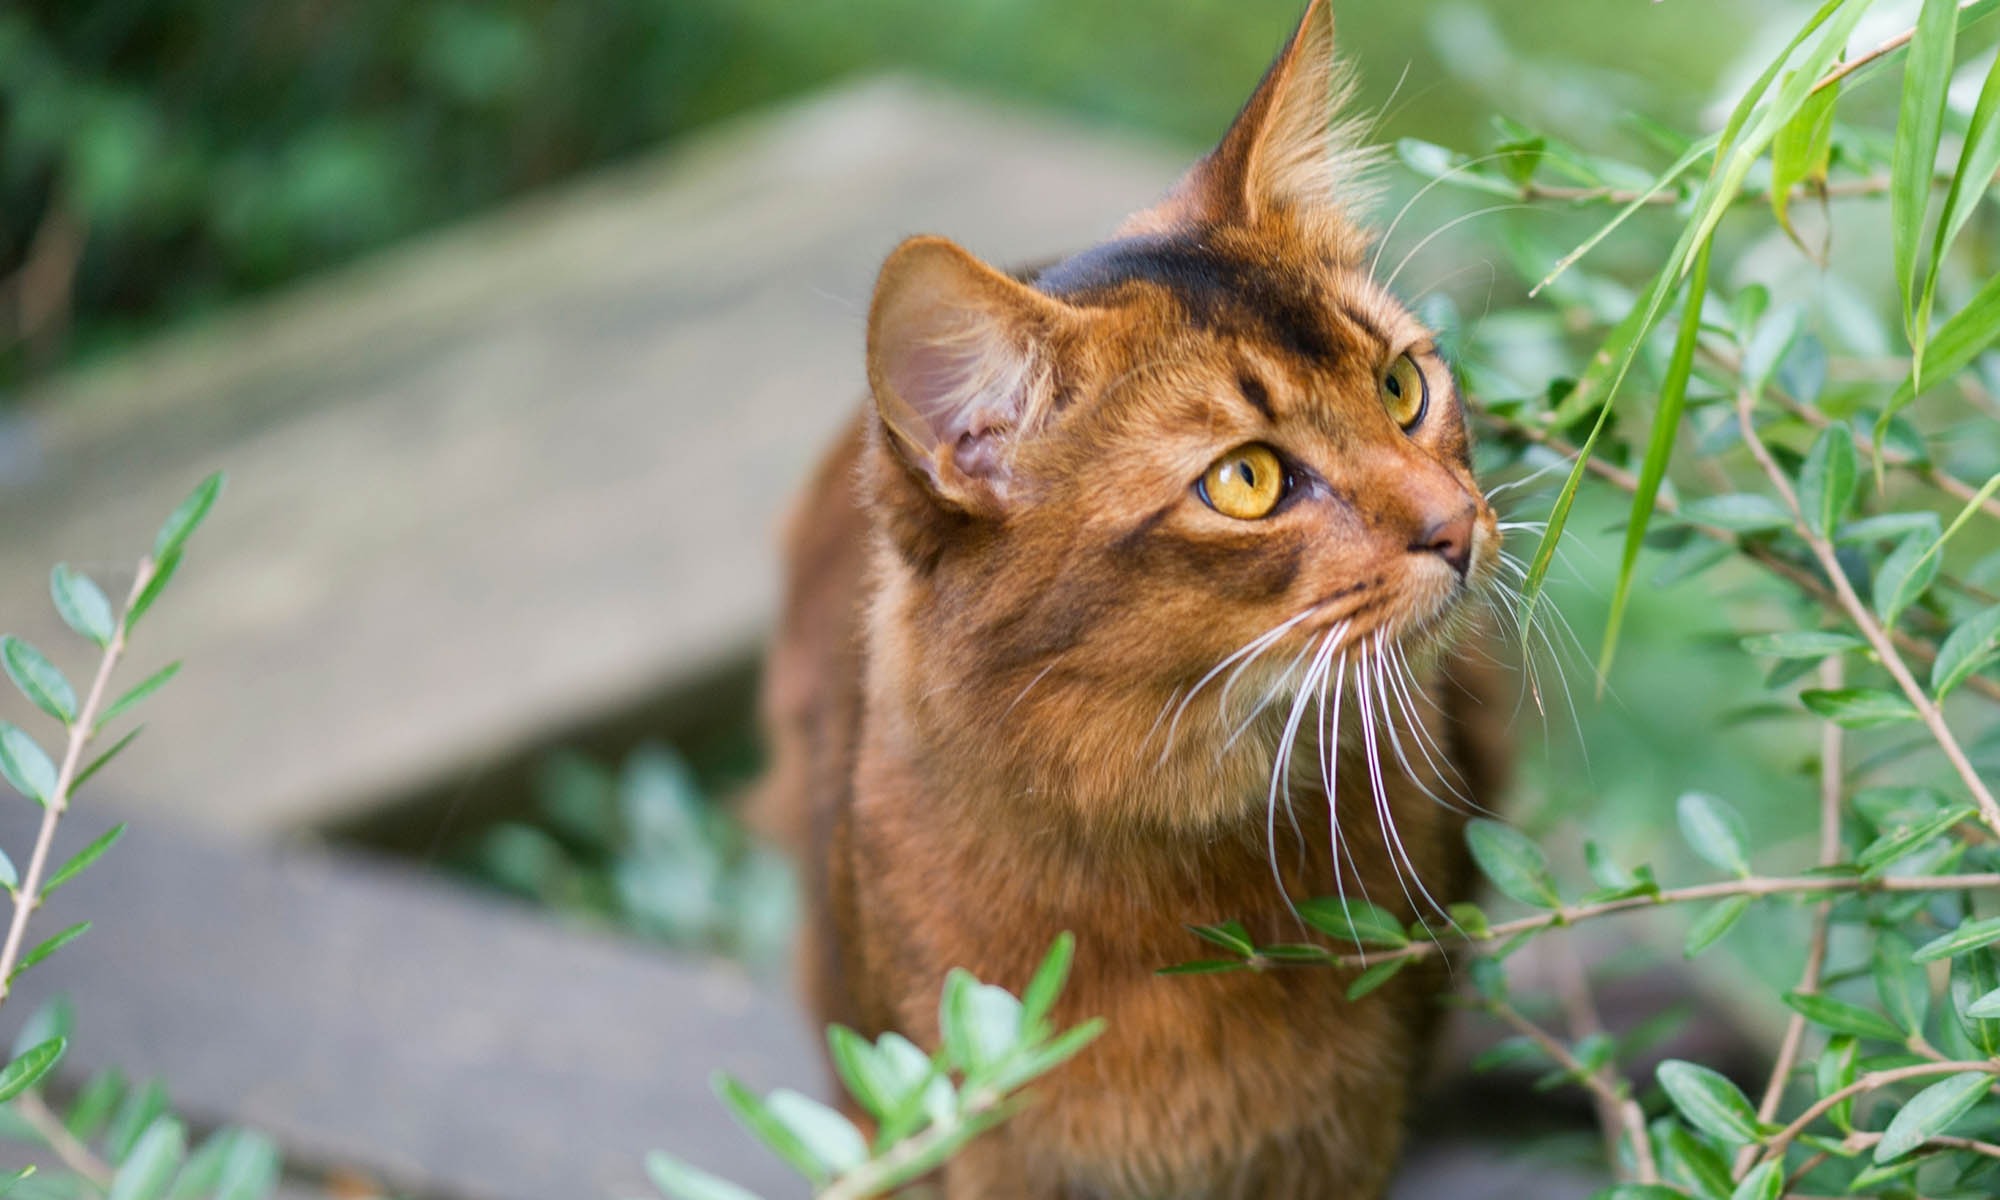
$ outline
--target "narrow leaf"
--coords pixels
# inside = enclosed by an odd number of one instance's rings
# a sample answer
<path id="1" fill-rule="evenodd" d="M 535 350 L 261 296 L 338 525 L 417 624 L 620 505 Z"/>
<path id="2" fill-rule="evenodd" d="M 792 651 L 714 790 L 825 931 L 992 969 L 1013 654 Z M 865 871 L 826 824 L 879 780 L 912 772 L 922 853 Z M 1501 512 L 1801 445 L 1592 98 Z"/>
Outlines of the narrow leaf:
<path id="1" fill-rule="evenodd" d="M 67 725 L 74 720 L 76 713 L 76 696 L 70 684 L 58 669 L 34 647 L 19 637 L 11 635 L 0 636 L 0 663 L 24 695 L 44 712 Z"/>
<path id="2" fill-rule="evenodd" d="M 81 935 L 90 928 L 92 922 L 84 921 L 71 926 L 49 937 L 24 954 L 8 977 L 10 982 L 31 967 L 44 960 L 60 948 Z"/>
<path id="3" fill-rule="evenodd" d="M 58 613 L 70 628 L 101 647 L 108 645 L 115 629 L 115 619 L 110 603 L 101 590 L 89 577 L 73 570 L 66 564 L 58 564 L 51 572 L 51 595 Z"/>
<path id="4" fill-rule="evenodd" d="M 1916 255 L 1929 203 L 1933 175 L 1953 63 L 1957 25 L 1956 0 L 1923 0 L 1915 32 L 1909 44 L 1891 165 L 1891 225 L 1893 261 L 1913 350 L 1919 362 L 1924 352 L 1924 331 L 1915 327 L 1914 300 Z"/>
<path id="5" fill-rule="evenodd" d="M 1829 87 L 1810 94 L 1802 108 L 1777 132 L 1772 148 L 1771 209 L 1780 226 L 1796 244 L 1800 240 L 1790 221 L 1789 203 L 1793 190 L 1802 183 L 1824 184 L 1830 152 L 1833 115 L 1838 87 Z"/>
<path id="6" fill-rule="evenodd" d="M 1681 506 L 1680 518 L 1685 522 L 1710 526 L 1737 533 L 1755 533 L 1791 529 L 1793 522 L 1791 515 L 1770 498 L 1758 493 L 1738 493 L 1698 498 Z"/>
<path id="7" fill-rule="evenodd" d="M 1054 1006 L 1068 978 L 1075 952 L 1076 940 L 1073 933 L 1064 930 L 1054 941 L 1022 995 L 1022 1022 L 1030 1031 L 1039 1031 Z"/>
<path id="8" fill-rule="evenodd" d="M 128 732 L 81 771 L 73 782 L 70 790 L 72 795 L 80 791 L 88 780 L 117 757 L 124 749 L 132 743 L 143 730 L 145 726 L 139 726 Z"/>
<path id="9" fill-rule="evenodd" d="M 1810 450 L 1799 475 L 1798 498 L 1802 513 L 1816 532 L 1831 537 L 1851 504 L 1859 474 L 1857 456 L 1852 433 L 1845 424 L 1834 424 L 1821 433 Z"/>
<path id="10" fill-rule="evenodd" d="M 1785 1004 L 1811 1021 L 1833 1031 L 1900 1045 L 1907 1036 L 1896 1025 L 1880 1014 L 1822 994 L 1792 992 L 1785 997 Z"/>
<path id="11" fill-rule="evenodd" d="M 53 873 L 42 887 L 43 897 L 85 870 L 122 837 L 127 827 L 125 823 L 119 823 L 86 845 Z"/>
<path id="12" fill-rule="evenodd" d="M 180 552 L 177 550 L 154 563 L 153 571 L 145 586 L 132 601 L 125 616 L 125 625 L 128 630 L 132 629 L 151 608 L 170 582 L 180 562 Z"/>
<path id="13" fill-rule="evenodd" d="M 796 1135 L 773 1115 L 765 1103 L 732 1077 L 719 1071 L 714 1078 L 714 1087 L 718 1095 L 747 1129 L 817 1187 L 825 1185 L 829 1177 L 826 1168 Z"/>
<path id="14" fill-rule="evenodd" d="M 206 517 L 220 493 L 224 483 L 224 474 L 218 471 L 203 479 L 170 515 L 156 536 L 152 556 L 157 561 L 165 561 L 169 556 L 177 555 L 182 545 Z"/>
<path id="15" fill-rule="evenodd" d="M 1395 958 L 1376 963 L 1361 973 L 1348 987 L 1345 998 L 1350 1002 L 1357 1001 L 1384 985 L 1413 960 L 1408 958 Z"/>
<path id="16" fill-rule="evenodd" d="M 1937 576 L 1941 558 L 1932 550 L 1940 536 L 1917 531 L 1905 537 L 1883 562 L 1877 574 L 1874 589 L 1874 607 L 1885 628 L 1892 627 L 1902 612 L 1928 589 Z"/>
<path id="17" fill-rule="evenodd" d="M 111 1186 L 108 1200 L 155 1200 L 164 1195 L 183 1162 L 186 1145 L 185 1131 L 180 1122 L 170 1116 L 162 1115 L 151 1123 L 120 1166 Z"/>
<path id="18" fill-rule="evenodd" d="M 1779 1200 L 1785 1180 L 1782 1164 L 1776 1160 L 1762 1164 L 1749 1173 L 1730 1194 L 1730 1200 Z"/>
<path id="19" fill-rule="evenodd" d="M 1873 1160 L 1877 1165 L 1892 1162 L 1932 1137 L 1944 1133 L 1988 1091 L 1994 1078 L 1985 1072 L 1965 1072 L 1932 1084 L 1915 1095 L 1896 1113 L 1873 1153 Z"/>
<path id="20" fill-rule="evenodd" d="M 1388 948 L 1400 948 L 1408 944 L 1408 938 L 1399 920 L 1387 911 L 1365 900 L 1346 897 L 1317 897 L 1298 904 L 1298 915 L 1311 927 L 1337 940 Z"/>
<path id="21" fill-rule="evenodd" d="M 35 1084 L 52 1069 L 65 1050 L 67 1043 L 65 1038 L 58 1036 L 38 1043 L 16 1057 L 0 1072 L 0 1101 L 10 1100 Z"/>
<path id="22" fill-rule="evenodd" d="M 1721 900 L 1710 906 L 1690 926 L 1684 944 L 1684 954 L 1691 960 L 1727 933 L 1739 921 L 1750 905 L 1751 897 L 1747 895 L 1736 895 Z"/>
<path id="23" fill-rule="evenodd" d="M 157 691 L 177 675 L 182 665 L 180 661 L 176 660 L 139 683 L 112 702 L 98 719 L 96 728 L 103 728 Z"/>
<path id="24" fill-rule="evenodd" d="M 1238 922 L 1232 921 L 1217 925 L 1186 925 L 1190 932 L 1203 939 L 1246 958 L 1253 954 L 1256 949 L 1245 928 Z"/>
<path id="25" fill-rule="evenodd" d="M 865 1140 L 853 1124 L 828 1106 L 792 1090 L 780 1088 L 771 1092 L 765 1101 L 770 1114 L 792 1132 L 815 1158 L 824 1164 L 836 1175 L 852 1170 L 867 1160 L 868 1152 Z"/>
<path id="26" fill-rule="evenodd" d="M 1809 690 L 1801 693 L 1800 700 L 1809 710 L 1846 728 L 1867 729 L 1918 719 L 1917 712 L 1902 695 L 1876 689 L 1849 688 L 1830 690 Z"/>
<path id="27" fill-rule="evenodd" d="M 1930 941 L 1918 948 L 1913 956 L 1914 961 L 1921 963 L 1934 961 L 1962 954 L 2000 940 L 2000 916 L 1965 922 L 1951 932 Z"/>
<path id="28" fill-rule="evenodd" d="M 754 1194 L 658 1150 L 647 1155 L 645 1162 L 648 1177 L 661 1193 L 672 1200 L 759 1200 Z"/>
<path id="29" fill-rule="evenodd" d="M 212 1200 L 265 1200 L 276 1188 L 281 1172 L 280 1156 L 274 1143 L 263 1135 L 238 1129 L 222 1165 Z"/>
<path id="30" fill-rule="evenodd" d="M 1867 644 L 1861 639 L 1847 634 L 1830 631 L 1789 631 L 1748 637 L 1740 641 L 1744 649 L 1753 654 L 1780 658 L 1819 659 L 1864 648 Z"/>
<path id="31" fill-rule="evenodd" d="M 1966 222 L 1973 216 L 2000 166 L 2000 56 L 1996 58 L 1987 73 L 1966 131 L 1964 145 L 1937 223 L 1919 309 L 1920 320 L 1926 320 L 1931 310 L 1939 272 L 1945 254 Z"/>

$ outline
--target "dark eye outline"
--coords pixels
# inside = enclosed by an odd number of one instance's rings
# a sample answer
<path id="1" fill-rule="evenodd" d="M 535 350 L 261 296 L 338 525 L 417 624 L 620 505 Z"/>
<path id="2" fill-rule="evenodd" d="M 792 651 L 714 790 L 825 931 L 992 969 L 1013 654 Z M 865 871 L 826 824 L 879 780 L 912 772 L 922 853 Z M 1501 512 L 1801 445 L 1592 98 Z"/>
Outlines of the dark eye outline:
<path id="1" fill-rule="evenodd" d="M 1285 510 L 1295 498 L 1298 488 L 1298 472 L 1290 460 L 1275 447 L 1263 442 L 1247 442 L 1232 447 L 1218 455 L 1193 483 L 1193 489 L 1204 505 L 1217 514 L 1230 520 L 1247 521 L 1267 520 Z M 1280 472 L 1279 494 L 1269 510 L 1255 517 L 1240 517 L 1225 512 L 1216 506 L 1208 493 L 1207 476 L 1217 463 L 1228 457 L 1250 449 L 1261 449 L 1269 453 L 1278 464 Z"/>
<path id="2" fill-rule="evenodd" d="M 1409 363 L 1421 389 L 1419 401 L 1415 414 L 1399 427 L 1406 433 L 1412 432 L 1421 425 L 1427 415 L 1430 397 L 1428 380 L 1421 366 L 1412 355 L 1406 352 L 1393 361 L 1383 375 L 1378 385 L 1385 394 L 1393 383 L 1400 388 L 1400 382 L 1396 378 L 1396 367 L 1405 362 Z M 1399 391 L 1396 399 L 1402 399 Z M 1387 408 L 1386 394 L 1383 399 Z"/>

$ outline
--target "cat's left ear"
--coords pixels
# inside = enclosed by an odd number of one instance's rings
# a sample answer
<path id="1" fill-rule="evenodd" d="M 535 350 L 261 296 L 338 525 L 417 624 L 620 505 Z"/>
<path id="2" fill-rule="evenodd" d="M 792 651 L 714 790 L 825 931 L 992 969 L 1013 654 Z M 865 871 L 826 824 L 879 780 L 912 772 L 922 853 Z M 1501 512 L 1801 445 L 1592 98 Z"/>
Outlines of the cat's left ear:
<path id="1" fill-rule="evenodd" d="M 1334 22 L 1328 0 L 1311 0 L 1296 30 L 1215 150 L 1196 164 L 1162 204 L 1129 217 L 1120 231 L 1128 234 L 1159 233 L 1201 224 L 1257 225 L 1268 214 L 1284 212 L 1307 224 L 1347 226 L 1354 210 L 1366 202 L 1369 189 L 1364 177 L 1372 155 L 1361 145 L 1362 123 L 1342 113 L 1353 90 L 1352 76 L 1336 54 Z"/>
<path id="2" fill-rule="evenodd" d="M 1013 487 L 1012 457 L 1020 439 L 1040 426 L 1053 404 L 1055 344 L 1083 320 L 1078 311 L 991 268 L 947 239 L 921 236 L 902 243 L 883 265 L 871 307 L 868 336 L 868 376 L 889 446 L 933 496 L 950 508 L 971 516 L 999 516 Z"/>

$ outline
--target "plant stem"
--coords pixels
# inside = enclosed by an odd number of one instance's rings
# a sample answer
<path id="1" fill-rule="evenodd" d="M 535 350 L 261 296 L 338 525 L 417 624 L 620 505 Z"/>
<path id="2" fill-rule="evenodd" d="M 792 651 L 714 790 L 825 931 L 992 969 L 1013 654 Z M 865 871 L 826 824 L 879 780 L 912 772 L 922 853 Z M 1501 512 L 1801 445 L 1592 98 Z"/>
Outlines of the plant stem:
<path id="1" fill-rule="evenodd" d="M 1523 203 L 1541 200 L 1581 203 L 1598 201 L 1620 205 L 1640 202 L 1650 205 L 1666 206 L 1680 203 L 1684 197 L 1670 188 L 1650 192 L 1632 189 L 1546 185 L 1529 182 L 1520 186 L 1518 197 Z M 1792 189 L 1792 196 L 1862 197 L 1884 194 L 1889 190 L 1892 180 L 1884 174 L 1850 180 L 1834 181 L 1821 186 L 1801 185 Z M 1769 201 L 1769 192 L 1743 192 L 1737 198 L 1738 203 L 1760 203 Z"/>
<path id="2" fill-rule="evenodd" d="M 58 1116 L 50 1109 L 38 1090 L 30 1089 L 14 1098 L 13 1108 L 49 1145 L 66 1166 L 102 1191 L 109 1191 L 115 1172 L 69 1131 Z"/>
<path id="3" fill-rule="evenodd" d="M 1795 531 L 1806 541 L 1839 597 L 1843 608 L 1871 646 L 1928 729 L 1974 798 L 1987 825 L 2000 835 L 2000 804 L 1979 777 L 1930 697 L 1917 683 L 1884 630 L 1855 593 L 1828 540 L 1806 521 L 1791 483 L 1755 430 L 1752 394 L 1746 389 L 1738 391 L 1736 407 L 1743 439 L 1793 514 Z"/>
<path id="4" fill-rule="evenodd" d="M 1532 1041 L 1592 1094 L 1607 1141 L 1611 1168 L 1617 1170 L 1616 1148 L 1621 1129 L 1632 1147 L 1638 1182 L 1658 1183 L 1660 1179 L 1643 1111 L 1628 1093 L 1628 1089 L 1609 1075 L 1608 1067 L 1590 1072 L 1563 1044 L 1502 999 L 1481 998 L 1485 1009 L 1498 1019 Z"/>
<path id="5" fill-rule="evenodd" d="M 13 895 L 13 911 L 4 943 L 0 948 L 0 1004 L 11 994 L 12 976 L 20 954 L 28 918 L 42 904 L 41 885 L 56 828 L 68 805 L 70 789 L 80 767 L 82 754 L 94 737 L 96 722 L 111 675 L 125 647 L 127 617 L 122 615 L 104 652 L 82 708 L 68 728 L 68 741 L 53 794 L 48 797 L 29 865 Z M 150 558 L 142 561 L 125 604 L 126 613 L 153 576 L 154 566 Z"/>
<path id="6" fill-rule="evenodd" d="M 1449 930 L 1435 931 L 1438 941 L 1423 940 L 1390 950 L 1362 954 L 1329 952 L 1324 960 L 1299 960 L 1311 965 L 1363 968 L 1394 959 L 1421 959 L 1443 952 L 1440 941 L 1480 950 L 1498 946 L 1520 935 L 1630 911 L 1740 896 L 1762 897 L 1823 892 L 1843 894 L 1894 893 L 2000 889 L 2000 872 L 1934 876 L 1848 877 L 1831 876 L 1757 877 L 1721 881 L 1582 905 L 1558 907 L 1545 913 L 1492 925 L 1486 937 L 1457 937 Z"/>
<path id="7" fill-rule="evenodd" d="M 1873 49 L 1835 67 L 1815 83 L 1809 94 L 1816 93 L 1835 84 L 1849 74 L 1907 44 L 1914 36 L 1916 29 L 1912 27 L 1888 39 Z M 1959 6 L 1960 12 L 1971 7 L 1980 0 L 1963 0 Z"/>
<path id="8" fill-rule="evenodd" d="M 1990 1061 L 1956 1061 L 1925 1063 L 1869 1073 L 1820 1099 L 1778 1133 L 1765 1140 L 1758 1162 L 1781 1159 L 1788 1146 L 1815 1120 L 1844 1100 L 1856 1095 L 1906 1080 L 1944 1074 L 1957 1074 L 1969 1072 L 2000 1073 L 2000 1063 Z"/>
<path id="9" fill-rule="evenodd" d="M 1842 754 L 1844 730 L 1830 719 L 1822 724 L 1820 767 L 1820 821 L 1819 866 L 1830 867 L 1841 861 L 1840 805 L 1843 788 Z M 1757 1111 L 1758 1121 L 1768 1123 L 1775 1119 L 1796 1061 L 1807 1023 L 1804 1013 L 1794 1011 L 1788 1022 L 1773 1069 Z M 1817 905 L 1806 962 L 1796 992 L 1814 995 L 1820 988 L 1828 946 L 1832 901 L 1826 900 Z M 1821 687 L 1831 690 L 1841 688 L 1843 672 L 1841 659 L 1834 657 L 1822 661 L 1819 670 Z M 1755 1147 L 1745 1146 L 1739 1152 L 1734 1165 L 1734 1176 L 1740 1181 L 1755 1161 Z"/>

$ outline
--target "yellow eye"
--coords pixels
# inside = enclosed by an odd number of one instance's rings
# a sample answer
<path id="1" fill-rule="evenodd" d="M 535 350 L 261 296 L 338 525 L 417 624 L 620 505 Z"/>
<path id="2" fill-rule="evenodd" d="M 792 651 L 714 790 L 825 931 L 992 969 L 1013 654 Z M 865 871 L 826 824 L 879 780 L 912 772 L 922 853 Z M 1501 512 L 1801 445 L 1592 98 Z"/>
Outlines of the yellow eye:
<path id="1" fill-rule="evenodd" d="M 1277 455 L 1268 446 L 1249 444 L 1230 451 L 1209 467 L 1199 483 L 1200 494 L 1210 507 L 1226 516 L 1247 520 L 1260 518 L 1270 513 L 1286 492 L 1286 473 Z"/>
<path id="2" fill-rule="evenodd" d="M 1423 418 L 1427 409 L 1428 391 L 1424 375 L 1410 355 L 1404 354 L 1393 363 L 1380 382 L 1380 395 L 1388 413 L 1395 422 L 1405 430 L 1413 429 Z"/>

